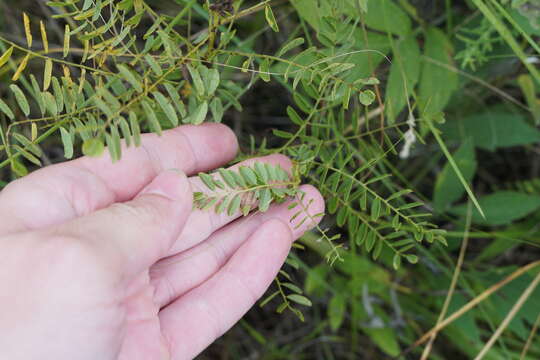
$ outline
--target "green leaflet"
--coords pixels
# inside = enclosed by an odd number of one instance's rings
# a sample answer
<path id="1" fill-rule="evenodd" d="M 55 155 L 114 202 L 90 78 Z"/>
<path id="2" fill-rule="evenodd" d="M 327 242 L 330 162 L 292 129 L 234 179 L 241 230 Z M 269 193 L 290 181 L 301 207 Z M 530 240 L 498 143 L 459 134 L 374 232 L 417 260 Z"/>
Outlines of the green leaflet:
<path id="1" fill-rule="evenodd" d="M 214 121 L 217 123 L 221 122 L 224 114 L 224 108 L 221 99 L 217 97 L 215 97 L 210 104 L 210 110 L 212 114 Z"/>
<path id="2" fill-rule="evenodd" d="M 151 130 L 159 135 L 163 134 L 162 133 L 162 128 L 152 107 L 148 101 L 142 101 L 141 103 L 145 113 L 148 124 Z"/>
<path id="3" fill-rule="evenodd" d="M 304 38 L 296 38 L 292 40 L 291 40 L 284 45 L 283 46 L 276 55 L 277 57 L 281 57 L 282 56 L 291 50 L 304 44 L 305 41 Z"/>
<path id="4" fill-rule="evenodd" d="M 153 92 L 152 94 L 159 105 L 164 112 L 173 127 L 174 127 L 178 126 L 179 122 L 179 121 L 178 117 L 174 108 L 168 101 L 162 93 L 158 92 Z"/>
<path id="5" fill-rule="evenodd" d="M 203 81 L 199 72 L 197 68 L 191 66 L 187 66 L 187 67 L 192 79 L 194 87 L 198 95 L 201 96 L 205 94 L 205 89 Z"/>
<path id="6" fill-rule="evenodd" d="M 174 88 L 171 84 L 165 82 L 164 86 L 166 89 L 168 94 L 176 108 L 181 117 L 186 117 L 187 113 L 184 105 L 178 93 L 178 90 Z"/>
<path id="7" fill-rule="evenodd" d="M 153 57 L 147 54 L 144 58 L 149 65 L 153 72 L 158 76 L 162 76 L 163 74 L 163 72 L 160 65 L 155 61 Z"/>
<path id="8" fill-rule="evenodd" d="M 140 146 L 141 142 L 141 133 L 139 123 L 136 115 L 134 112 L 130 112 L 129 115 L 129 121 L 133 138 L 133 139 L 135 146 Z"/>
<path id="9" fill-rule="evenodd" d="M 119 122 L 120 129 L 126 145 L 128 147 L 131 145 L 132 137 L 130 126 L 124 117 L 120 117 Z"/>
<path id="10" fill-rule="evenodd" d="M 219 214 L 226 211 L 230 216 L 240 211 L 246 216 L 255 205 L 261 213 L 267 211 L 273 202 L 282 201 L 288 196 L 296 195 L 296 184 L 291 181 L 287 172 L 278 165 L 257 162 L 250 166 L 241 166 L 235 169 L 219 169 L 214 176 L 203 173 L 199 173 L 199 179 L 211 193 L 195 193 L 195 206 L 203 211 L 215 205 L 215 212 Z"/>
<path id="11" fill-rule="evenodd" d="M 58 109 L 56 100 L 52 94 L 48 92 L 44 92 L 46 93 L 43 93 L 43 100 L 46 108 L 49 114 L 54 117 L 58 115 Z"/>
<path id="12" fill-rule="evenodd" d="M 12 91 L 19 106 L 19 107 L 24 114 L 24 115 L 28 117 L 30 113 L 30 106 L 26 97 L 22 91 L 16 84 L 13 84 L 9 86 Z"/>
<path id="13" fill-rule="evenodd" d="M 189 122 L 195 125 L 199 125 L 199 124 L 203 123 L 206 118 L 208 111 L 208 104 L 205 100 L 205 102 L 201 103 L 195 110 L 193 114 L 189 117 Z"/>
<path id="14" fill-rule="evenodd" d="M 304 296 L 297 294 L 291 294 L 287 296 L 288 299 L 296 303 L 301 305 L 310 307 L 312 304 L 310 300 Z"/>
<path id="15" fill-rule="evenodd" d="M 269 71 L 269 65 L 270 63 L 268 59 L 266 57 L 261 63 L 259 70 L 259 73 L 262 80 L 266 82 L 269 82 L 271 78 Z"/>
<path id="16" fill-rule="evenodd" d="M 1 99 L 0 100 L 0 111 L 4 113 L 9 119 L 13 120 L 15 117 L 13 113 L 6 103 Z"/>
<path id="17" fill-rule="evenodd" d="M 47 59 L 45 63 L 44 74 L 43 87 L 43 91 L 47 91 L 51 83 L 51 79 L 52 73 L 53 63 L 51 59 Z"/>
<path id="18" fill-rule="evenodd" d="M 82 149 L 83 154 L 87 156 L 96 157 L 100 156 L 103 153 L 104 149 L 104 145 L 102 140 L 98 138 L 92 138 L 83 142 Z"/>
<path id="19" fill-rule="evenodd" d="M 68 130 L 67 131 L 64 127 L 60 127 L 61 139 L 63 144 L 64 150 L 64 155 L 66 159 L 70 159 L 72 158 L 74 153 L 73 142 L 71 135 Z"/>
<path id="20" fill-rule="evenodd" d="M 255 173 L 251 168 L 244 166 L 243 166 L 239 168 L 239 172 L 243 177 L 249 185 L 256 185 L 258 181 Z"/>
<path id="21" fill-rule="evenodd" d="M 376 98 L 376 94 L 372 91 L 370 90 L 365 90 L 367 91 L 362 91 L 359 95 L 359 100 L 361 104 L 365 106 L 369 106 L 374 102 Z"/>
<path id="22" fill-rule="evenodd" d="M 232 216 L 239 211 L 241 204 L 242 199 L 241 195 L 237 194 L 230 203 L 228 207 L 227 214 L 230 216 Z"/>
<path id="23" fill-rule="evenodd" d="M 220 83 L 220 75 L 218 70 L 216 69 L 209 69 L 206 79 L 206 91 L 209 96 L 212 96 L 216 91 Z"/>
<path id="24" fill-rule="evenodd" d="M 43 154 L 41 150 L 37 145 L 27 138 L 21 134 L 15 133 L 14 132 L 13 136 L 20 144 L 24 146 L 24 148 L 39 157 L 41 157 Z"/>
<path id="25" fill-rule="evenodd" d="M 142 92 L 143 90 L 142 84 L 136 76 L 126 65 L 121 64 L 117 66 L 120 73 L 126 81 L 128 81 L 134 88 L 137 92 Z"/>
<path id="26" fill-rule="evenodd" d="M 13 52 L 14 47 L 12 45 L 5 53 L 0 56 L 0 68 L 8 62 Z"/>
<path id="27" fill-rule="evenodd" d="M 265 8 L 265 13 L 266 21 L 273 31 L 278 32 L 279 32 L 279 27 L 276 21 L 274 14 L 270 5 L 266 5 Z"/>
<path id="28" fill-rule="evenodd" d="M 436 114 L 443 110 L 448 103 L 452 95 L 459 85 L 459 81 L 457 73 L 452 69 L 453 65 L 453 51 L 451 43 L 443 32 L 436 28 L 429 28 L 426 34 L 426 41 L 424 53 L 424 60 L 422 66 L 422 72 L 419 85 L 420 108 L 423 113 L 432 114 Z"/>
<path id="29" fill-rule="evenodd" d="M 45 111 L 46 111 L 44 99 L 39 85 L 37 80 L 34 75 L 35 74 L 30 74 L 30 79 L 32 86 L 33 91 L 32 95 L 36 101 L 42 115 L 43 116 L 45 115 Z"/>

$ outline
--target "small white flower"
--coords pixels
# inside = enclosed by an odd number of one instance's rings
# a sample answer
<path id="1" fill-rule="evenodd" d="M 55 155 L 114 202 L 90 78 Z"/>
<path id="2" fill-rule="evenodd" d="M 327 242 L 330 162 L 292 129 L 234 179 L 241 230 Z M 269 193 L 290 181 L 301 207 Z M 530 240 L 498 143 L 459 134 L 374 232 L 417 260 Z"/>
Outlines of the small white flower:
<path id="1" fill-rule="evenodd" d="M 408 120 L 407 123 L 409 127 L 408 131 L 404 134 L 404 137 L 405 143 L 399 155 L 401 159 L 407 159 L 410 155 L 410 150 L 412 146 L 416 141 L 416 136 L 414 130 L 414 129 L 416 125 L 415 119 L 412 113 L 411 112 Z"/>

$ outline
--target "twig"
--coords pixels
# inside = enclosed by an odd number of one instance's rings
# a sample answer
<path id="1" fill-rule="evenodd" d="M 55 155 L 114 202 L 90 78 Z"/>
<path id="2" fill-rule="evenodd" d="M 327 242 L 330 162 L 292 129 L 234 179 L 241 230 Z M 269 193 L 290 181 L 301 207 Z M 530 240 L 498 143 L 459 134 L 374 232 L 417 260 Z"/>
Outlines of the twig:
<path id="1" fill-rule="evenodd" d="M 471 204 L 470 200 L 467 204 L 467 215 L 464 235 L 458 259 L 448 292 L 436 325 L 439 325 L 443 320 L 446 315 L 453 295 L 455 290 L 460 273 L 462 268 L 465 255 L 468 244 L 469 236 L 469 231 L 471 223 Z M 421 358 L 421 360 L 427 360 L 430 353 L 434 342 L 437 336 L 438 332 L 434 332 L 425 348 Z"/>
<path id="2" fill-rule="evenodd" d="M 423 335 L 412 345 L 401 353 L 397 358 L 399 358 L 411 352 L 415 348 L 428 341 L 433 334 L 444 328 L 470 310 L 506 285 L 513 280 L 534 268 L 540 266 L 540 260 L 528 264 L 518 269 L 504 279 L 487 289 L 462 307 L 436 326 Z"/>
<path id="3" fill-rule="evenodd" d="M 535 322 L 525 345 L 520 356 L 520 360 L 526 359 L 525 358 L 525 357 L 535 336 L 540 325 L 540 312 Z"/>
<path id="4" fill-rule="evenodd" d="M 510 322 L 521 308 L 525 302 L 536 288 L 540 282 L 540 272 L 534 279 L 522 294 L 518 300 L 514 305 L 503 321 L 492 336 L 488 341 L 480 352 L 475 358 L 475 360 L 481 360 L 488 353 L 492 346 L 495 342 L 500 336 L 506 328 Z"/>

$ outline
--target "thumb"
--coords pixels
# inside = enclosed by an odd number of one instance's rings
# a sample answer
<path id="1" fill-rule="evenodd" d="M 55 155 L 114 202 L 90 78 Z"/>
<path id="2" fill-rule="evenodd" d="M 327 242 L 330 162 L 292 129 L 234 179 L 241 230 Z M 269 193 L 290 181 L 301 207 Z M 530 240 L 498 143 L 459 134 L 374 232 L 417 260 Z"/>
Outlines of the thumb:
<path id="1" fill-rule="evenodd" d="M 137 274 L 149 267 L 165 255 L 181 232 L 192 208 L 192 192 L 188 179 L 184 173 L 174 170 L 169 170 L 161 173 L 132 200 L 124 203 L 116 203 L 106 208 L 64 224 L 55 229 L 55 234 L 77 238 L 89 244 L 99 255 L 114 262 L 115 268 L 120 265 L 120 272 L 124 274 Z"/>

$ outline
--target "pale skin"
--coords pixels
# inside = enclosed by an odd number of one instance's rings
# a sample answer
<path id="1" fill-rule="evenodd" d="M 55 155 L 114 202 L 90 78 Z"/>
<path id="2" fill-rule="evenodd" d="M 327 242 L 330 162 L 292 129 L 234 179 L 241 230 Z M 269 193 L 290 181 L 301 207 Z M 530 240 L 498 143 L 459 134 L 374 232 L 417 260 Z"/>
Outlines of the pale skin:
<path id="1" fill-rule="evenodd" d="M 237 322 L 265 292 L 285 260 L 293 241 L 315 224 L 307 222 L 297 229 L 289 220 L 294 210 L 288 210 L 287 203 L 272 206 L 268 212 L 251 214 L 247 217 L 218 215 L 210 211 L 192 210 L 192 192 L 205 189 L 193 175 L 222 166 L 234 158 L 238 147 L 234 134 L 224 125 L 207 124 L 200 126 L 184 126 L 165 132 L 161 137 L 151 134 L 143 135 L 143 147 L 124 149 L 121 161 L 113 165 L 107 155 L 98 158 L 84 158 L 44 168 L 10 184 L 0 194 L 0 332 L 0 358 L 13 360 L 40 359 L 68 360 L 123 359 L 192 359 Z M 324 211 L 324 203 L 318 191 L 310 186 L 302 186 L 311 216 Z M 290 168 L 290 161 L 280 154 L 257 159 Z"/>

